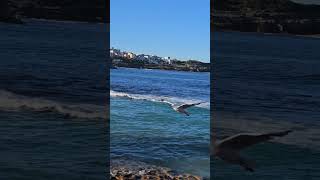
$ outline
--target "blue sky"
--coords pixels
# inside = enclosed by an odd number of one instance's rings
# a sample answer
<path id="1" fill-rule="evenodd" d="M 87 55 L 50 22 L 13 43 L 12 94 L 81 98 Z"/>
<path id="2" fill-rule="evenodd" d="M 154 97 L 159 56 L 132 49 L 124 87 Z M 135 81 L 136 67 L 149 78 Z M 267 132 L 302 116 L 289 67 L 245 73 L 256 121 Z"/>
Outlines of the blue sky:
<path id="1" fill-rule="evenodd" d="M 128 51 L 132 51 L 138 53 L 152 54 L 160 56 L 168 56 L 183 60 L 194 59 L 202 61 L 209 62 L 210 52 L 210 0 L 111 0 L 111 24 L 110 26 L 111 30 L 110 34 L 111 38 L 111 46 L 117 48 Z"/>

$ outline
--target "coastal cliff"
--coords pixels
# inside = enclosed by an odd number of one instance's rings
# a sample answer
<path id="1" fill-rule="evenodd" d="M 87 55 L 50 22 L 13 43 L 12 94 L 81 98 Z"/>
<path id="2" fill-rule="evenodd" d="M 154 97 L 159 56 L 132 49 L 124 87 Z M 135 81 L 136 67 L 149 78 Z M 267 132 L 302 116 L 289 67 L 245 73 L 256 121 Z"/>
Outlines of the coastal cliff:
<path id="1" fill-rule="evenodd" d="M 277 33 L 299 34 L 304 35 L 311 35 L 320 34 L 320 5 L 309 5 L 296 3 L 289 0 L 214 0 L 211 10 L 211 28 L 217 30 L 225 30 L 247 32 Z"/>

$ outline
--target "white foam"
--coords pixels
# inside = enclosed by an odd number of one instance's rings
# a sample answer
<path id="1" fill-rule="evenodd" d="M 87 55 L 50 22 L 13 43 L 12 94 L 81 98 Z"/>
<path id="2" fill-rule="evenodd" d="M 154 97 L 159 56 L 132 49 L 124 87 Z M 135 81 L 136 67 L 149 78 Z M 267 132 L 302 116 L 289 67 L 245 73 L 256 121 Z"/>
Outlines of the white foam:
<path id="1" fill-rule="evenodd" d="M 7 111 L 15 111 L 28 110 L 36 112 L 54 112 L 62 114 L 70 117 L 83 118 L 101 118 L 106 119 L 107 113 L 106 107 L 102 106 L 95 105 L 89 104 L 71 104 L 63 103 L 51 100 L 40 98 L 29 97 L 20 95 L 4 90 L 0 90 L 0 110 Z"/>
<path id="2" fill-rule="evenodd" d="M 132 99 L 141 100 L 145 100 L 154 102 L 158 102 L 162 103 L 163 102 L 162 99 L 164 99 L 174 104 L 183 104 L 188 103 L 203 102 L 202 104 L 201 104 L 196 107 L 207 108 L 205 109 L 210 109 L 210 103 L 208 102 L 204 102 L 202 100 L 196 99 L 185 99 L 178 97 L 163 96 L 149 95 L 133 94 L 121 92 L 110 90 L 110 96 L 113 97 L 120 97 Z"/>

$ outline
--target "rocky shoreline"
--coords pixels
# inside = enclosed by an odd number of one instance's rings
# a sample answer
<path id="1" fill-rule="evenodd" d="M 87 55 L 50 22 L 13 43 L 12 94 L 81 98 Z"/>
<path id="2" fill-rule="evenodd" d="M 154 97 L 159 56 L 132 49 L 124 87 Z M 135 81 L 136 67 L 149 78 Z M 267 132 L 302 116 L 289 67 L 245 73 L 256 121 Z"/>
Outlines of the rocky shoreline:
<path id="1" fill-rule="evenodd" d="M 117 69 L 119 67 L 129 68 L 144 69 L 157 69 L 161 70 L 178 71 L 195 72 L 210 72 L 210 68 L 195 68 L 184 66 L 180 66 L 162 65 L 141 65 L 123 64 L 116 64 L 118 65 L 114 65 L 110 68 L 115 69 Z"/>
<path id="2" fill-rule="evenodd" d="M 0 22 L 20 24 L 23 23 L 22 18 L 34 18 L 38 19 L 59 20 L 91 22 L 95 22 L 108 23 L 109 21 L 109 4 L 107 1 L 101 0 L 63 0 L 59 1 L 49 0 L 0 0 Z"/>
<path id="3" fill-rule="evenodd" d="M 265 0 L 215 0 L 211 9 L 211 30 L 228 31 L 253 32 L 270 33 L 278 33 L 300 35 L 315 35 L 320 34 L 320 5 L 308 5 L 296 3 L 289 0 L 275 0 L 271 1 Z M 0 0 L 0 22 L 12 23 L 19 24 L 23 23 L 22 18 L 35 18 L 40 19 L 63 20 L 110 23 L 109 12 L 110 4 L 103 0 L 63 0 L 59 1 L 49 0 Z"/>
<path id="4" fill-rule="evenodd" d="M 20 24 L 24 23 L 23 22 L 13 7 L 12 4 L 8 3 L 10 2 L 6 0 L 1 0 L 0 3 L 0 22 L 9 23 Z"/>
<path id="5" fill-rule="evenodd" d="M 118 162 L 113 161 L 111 162 L 110 173 L 110 180 L 164 180 L 208 180 L 208 179 L 193 175 L 187 174 L 182 174 L 168 168 L 154 166 L 139 162 L 117 161 Z"/>
<path id="6" fill-rule="evenodd" d="M 220 14 L 213 17 L 213 21 L 216 22 L 212 24 L 212 29 L 219 31 L 230 31 L 247 32 L 270 33 L 292 34 L 295 35 L 320 35 L 320 19 L 311 19 L 289 18 L 291 17 L 283 18 L 272 17 L 268 18 L 250 17 L 245 16 L 234 18 L 230 18 L 225 15 Z M 225 13 L 231 13 L 229 12 L 222 12 Z"/>
<path id="7" fill-rule="evenodd" d="M 211 10 L 211 30 L 228 31 L 253 32 L 268 33 L 276 33 L 300 35 L 315 35 L 320 34 L 320 5 L 311 5 L 301 4 L 288 0 L 275 0 L 271 1 L 263 0 L 258 0 L 254 1 L 248 0 L 215 0 L 213 7 Z"/>
<path id="8" fill-rule="evenodd" d="M 118 67 L 132 68 L 143 69 L 151 69 L 170 70 L 178 71 L 197 72 L 210 72 L 211 64 L 198 61 L 178 61 L 174 63 L 169 64 L 167 63 L 161 63 L 157 64 L 144 62 L 138 60 L 116 59 L 111 58 L 112 65 L 111 67 L 112 69 L 116 69 Z"/>

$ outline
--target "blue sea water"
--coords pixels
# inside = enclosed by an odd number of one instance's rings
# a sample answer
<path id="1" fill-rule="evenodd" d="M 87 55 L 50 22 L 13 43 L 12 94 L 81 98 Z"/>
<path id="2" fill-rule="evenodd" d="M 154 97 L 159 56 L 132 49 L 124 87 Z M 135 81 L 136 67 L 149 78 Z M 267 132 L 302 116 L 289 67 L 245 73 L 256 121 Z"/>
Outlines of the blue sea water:
<path id="1" fill-rule="evenodd" d="M 209 147 L 210 139 L 210 106 L 209 102 L 210 96 L 210 73 L 205 73 L 183 72 L 158 70 L 120 68 L 111 70 L 111 74 L 110 78 L 111 84 L 110 122 L 111 150 L 111 160 L 120 160 L 140 162 L 167 168 L 183 173 L 189 173 L 205 177 L 209 177 L 210 169 Z M 161 102 L 161 98 L 173 103 L 178 104 L 196 102 L 204 102 L 201 105 L 188 109 L 191 115 L 187 116 L 175 112 L 168 104 Z"/>
<path id="2" fill-rule="evenodd" d="M 104 24 L 97 24 L 35 20 L 28 19 L 24 25 L 0 24 L 0 164 L 0 180 L 24 179 L 28 180 L 47 179 L 105 179 L 107 170 L 108 155 L 107 146 L 108 135 L 106 123 L 107 112 L 106 101 L 107 92 L 106 81 L 106 53 L 108 39 L 101 38 L 108 37 Z"/>
<path id="3" fill-rule="evenodd" d="M 213 127 L 218 137 L 227 136 L 242 132 L 259 133 L 290 129 L 294 130 L 289 135 L 271 142 L 257 145 L 243 152 L 244 156 L 256 161 L 257 167 L 255 172 L 251 173 L 246 172 L 238 166 L 230 165 L 212 157 L 211 166 L 211 177 L 216 180 L 229 180 L 233 179 L 242 180 L 269 180 L 273 179 L 282 180 L 309 180 L 320 179 L 320 90 L 320 55 L 319 51 L 320 39 L 314 38 L 292 36 L 248 33 L 226 32 L 214 32 L 212 42 L 212 54 L 214 66 L 213 72 L 213 90 L 214 94 Z"/>
<path id="4" fill-rule="evenodd" d="M 0 179 L 105 179 L 107 156 L 107 134 L 105 121 L 106 114 L 105 98 L 107 90 L 105 84 L 105 41 L 102 37 L 106 35 L 102 24 L 72 23 L 32 20 L 25 25 L 16 25 L 0 24 L 0 158 Z M 320 179 L 319 112 L 320 108 L 319 79 L 319 39 L 291 36 L 284 36 L 238 33 L 218 33 L 213 36 L 214 88 L 214 108 L 213 125 L 219 136 L 228 135 L 240 132 L 266 132 L 293 128 L 294 133 L 273 142 L 257 145 L 243 153 L 256 161 L 258 166 L 255 173 L 247 173 L 237 166 L 229 165 L 219 160 L 212 160 L 211 176 L 215 179 L 281 179 L 285 180 Z M 209 172 L 208 152 L 210 116 L 208 103 L 190 109 L 191 117 L 186 117 L 173 111 L 165 104 L 158 101 L 163 97 L 174 103 L 209 101 L 209 74 L 184 72 L 131 69 L 119 69 L 111 71 L 111 158 L 145 162 L 154 165 L 169 167 L 178 171 L 208 176 Z"/>

